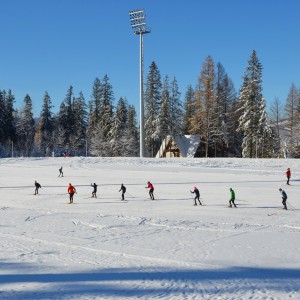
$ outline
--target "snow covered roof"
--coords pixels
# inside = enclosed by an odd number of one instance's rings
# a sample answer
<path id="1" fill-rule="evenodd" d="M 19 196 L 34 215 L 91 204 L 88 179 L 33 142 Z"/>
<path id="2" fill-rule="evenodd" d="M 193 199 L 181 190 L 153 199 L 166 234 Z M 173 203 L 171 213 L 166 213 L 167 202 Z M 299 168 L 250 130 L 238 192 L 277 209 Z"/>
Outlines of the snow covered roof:
<path id="1" fill-rule="evenodd" d="M 167 147 L 171 141 L 175 142 L 183 158 L 184 157 L 190 157 L 190 158 L 194 157 L 200 142 L 200 136 L 198 135 L 178 135 L 173 137 L 171 136 L 167 136 L 165 140 L 163 141 L 161 146 L 156 156 L 157 158 L 162 157 Z"/>

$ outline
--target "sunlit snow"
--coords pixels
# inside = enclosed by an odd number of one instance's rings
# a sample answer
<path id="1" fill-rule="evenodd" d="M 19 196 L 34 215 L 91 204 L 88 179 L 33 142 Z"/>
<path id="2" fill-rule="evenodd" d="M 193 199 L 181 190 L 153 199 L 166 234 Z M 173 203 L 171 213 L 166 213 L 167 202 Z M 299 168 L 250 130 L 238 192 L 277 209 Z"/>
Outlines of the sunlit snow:
<path id="1" fill-rule="evenodd" d="M 0 238 L 0 299 L 300 299 L 300 171 L 299 160 L 219 159 L 150 159 L 128 158 L 13 158 L 0 160 Z M 199 188 L 204 206 L 194 206 L 191 191 L 195 185 Z M 77 189 L 74 199 L 75 204 L 68 204 L 67 186 L 71 182 Z M 229 188 L 235 189 L 237 208 L 228 208 Z M 288 211 L 282 210 L 280 186 L 288 193 Z M 146 187 L 147 180 L 154 184 L 155 201 L 150 200 Z M 291 186 L 286 185 L 285 171 L 288 166 L 292 170 Z M 93 182 L 98 183 L 98 198 L 91 198 Z M 120 183 L 126 185 L 125 201 L 121 201 Z M 34 180 L 42 185 L 38 195 L 34 195 Z M 64 177 L 58 177 L 60 166 L 63 166 Z"/>

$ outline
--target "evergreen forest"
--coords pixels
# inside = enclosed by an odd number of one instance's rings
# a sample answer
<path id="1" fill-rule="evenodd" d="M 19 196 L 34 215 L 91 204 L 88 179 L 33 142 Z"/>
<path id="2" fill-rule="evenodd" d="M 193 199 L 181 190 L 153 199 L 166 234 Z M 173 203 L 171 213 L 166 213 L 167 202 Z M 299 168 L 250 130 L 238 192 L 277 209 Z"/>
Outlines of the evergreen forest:
<path id="1" fill-rule="evenodd" d="M 284 103 L 276 97 L 272 102 L 268 99 L 270 108 L 268 112 L 263 94 L 262 65 L 254 49 L 246 65 L 241 86 L 236 90 L 232 81 L 221 63 L 215 63 L 211 56 L 206 57 L 195 83 L 187 86 L 185 91 L 180 91 L 176 76 L 171 77 L 167 76 L 161 77 L 159 68 L 154 60 L 151 64 L 146 74 L 144 90 L 145 122 L 145 153 L 147 157 L 154 157 L 166 136 L 187 135 L 199 135 L 201 141 L 196 154 L 199 157 L 234 157 L 259 158 L 300 157 L 300 89 L 293 82 Z M 92 95 L 87 101 L 82 92 L 74 96 L 73 86 L 69 86 L 57 113 L 53 113 L 51 97 L 46 90 L 42 99 L 40 115 L 36 119 L 33 115 L 32 98 L 25 94 L 23 108 L 14 108 L 15 98 L 12 90 L 0 90 L 0 157 L 61 156 L 65 155 L 80 156 L 134 157 L 139 155 L 139 128 L 136 111 L 139 109 L 128 103 L 126 97 L 115 100 L 113 89 L 107 74 L 102 79 L 96 78 L 91 85 Z"/>

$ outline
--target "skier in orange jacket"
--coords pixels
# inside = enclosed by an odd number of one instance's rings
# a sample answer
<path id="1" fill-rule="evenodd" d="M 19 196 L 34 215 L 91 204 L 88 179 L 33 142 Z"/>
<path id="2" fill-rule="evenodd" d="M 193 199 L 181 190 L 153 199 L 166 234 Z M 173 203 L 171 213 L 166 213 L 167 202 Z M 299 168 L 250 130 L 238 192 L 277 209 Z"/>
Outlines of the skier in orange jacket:
<path id="1" fill-rule="evenodd" d="M 76 192 L 77 194 L 75 187 L 71 185 L 73 184 L 69 183 L 68 189 L 69 197 L 70 201 L 69 204 L 73 203 L 73 197 Z"/>

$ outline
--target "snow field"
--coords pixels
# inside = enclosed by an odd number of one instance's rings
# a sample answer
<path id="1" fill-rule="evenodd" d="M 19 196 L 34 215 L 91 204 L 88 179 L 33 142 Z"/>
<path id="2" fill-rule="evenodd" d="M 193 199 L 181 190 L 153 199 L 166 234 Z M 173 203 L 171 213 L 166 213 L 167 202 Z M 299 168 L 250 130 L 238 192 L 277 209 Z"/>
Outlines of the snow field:
<path id="1" fill-rule="evenodd" d="M 300 168 L 297 160 L 194 159 L 86 158 L 47 158 L 27 159 L 17 158 L 0 160 L 0 238 L 0 299 L 300 299 L 300 239 L 299 202 Z M 199 188 L 204 206 L 193 206 L 193 196 L 190 192 L 195 184 Z M 279 187 L 285 189 L 288 195 L 288 208 L 296 207 L 287 211 L 282 210 Z M 238 208 L 227 208 L 230 186 L 235 190 Z M 77 189 L 72 206 L 68 204 L 67 186 L 70 181 Z M 148 180 L 154 184 L 156 200 L 151 201 L 145 187 Z M 291 186 L 285 186 L 285 169 L 291 166 L 292 174 Z M 90 198 L 94 181 L 98 184 L 98 199 Z M 120 183 L 127 187 L 126 202 L 121 201 Z M 35 179 L 42 185 L 38 196 L 33 195 Z M 63 165 L 64 177 L 58 179 L 59 167 Z"/>

